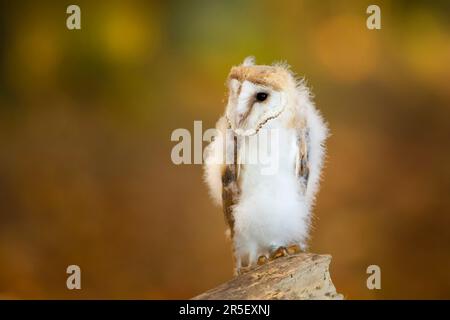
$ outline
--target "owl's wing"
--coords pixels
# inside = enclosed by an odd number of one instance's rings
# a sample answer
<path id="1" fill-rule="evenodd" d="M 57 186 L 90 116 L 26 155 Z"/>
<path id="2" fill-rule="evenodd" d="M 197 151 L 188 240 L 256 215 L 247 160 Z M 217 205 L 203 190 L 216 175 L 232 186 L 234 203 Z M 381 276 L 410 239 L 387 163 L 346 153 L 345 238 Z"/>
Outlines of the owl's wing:
<path id="1" fill-rule="evenodd" d="M 228 160 L 232 160 L 226 163 L 222 173 L 222 201 L 224 216 L 226 221 L 229 228 L 231 238 L 233 238 L 234 232 L 234 225 L 233 206 L 237 203 L 240 190 L 238 175 L 239 167 L 237 159 L 238 147 L 237 137 L 229 130 L 226 134 L 227 151 Z"/>
<path id="2" fill-rule="evenodd" d="M 225 164 L 226 150 L 223 138 L 227 127 L 226 119 L 222 117 L 217 122 L 216 127 L 218 135 L 211 142 L 206 148 L 204 154 L 205 156 L 203 169 L 204 173 L 203 177 L 209 189 L 209 193 L 216 204 L 221 205 L 222 203 L 222 175 L 225 168 Z"/>
<path id="3" fill-rule="evenodd" d="M 227 131 L 228 124 L 223 116 L 217 123 L 216 128 L 221 135 L 221 137 L 211 142 L 208 146 L 205 153 L 206 157 L 205 159 L 204 174 L 205 180 L 209 188 L 211 196 L 217 204 L 222 204 L 225 218 L 231 233 L 233 233 L 234 221 L 232 210 L 234 204 L 236 204 L 239 192 L 238 176 L 236 162 L 236 142 L 231 132 Z"/>
<path id="4" fill-rule="evenodd" d="M 307 126 L 297 130 L 297 146 L 296 169 L 296 173 L 300 183 L 303 193 L 306 194 L 307 187 L 309 178 L 310 167 L 309 150 L 311 144 L 309 140 L 309 130 Z"/>
<path id="5" fill-rule="evenodd" d="M 222 201 L 224 216 L 231 233 L 231 237 L 233 237 L 234 229 L 234 225 L 233 206 L 237 203 L 239 192 L 239 186 L 237 176 L 237 168 L 236 164 L 230 164 L 225 167 L 222 177 Z"/>
<path id="6" fill-rule="evenodd" d="M 306 105 L 306 106 L 301 115 L 301 120 L 297 130 L 297 147 L 296 172 L 304 195 L 309 205 L 312 205 L 319 187 L 320 178 L 323 165 L 324 151 L 324 143 L 328 133 L 327 127 L 319 113 L 311 103 Z"/>

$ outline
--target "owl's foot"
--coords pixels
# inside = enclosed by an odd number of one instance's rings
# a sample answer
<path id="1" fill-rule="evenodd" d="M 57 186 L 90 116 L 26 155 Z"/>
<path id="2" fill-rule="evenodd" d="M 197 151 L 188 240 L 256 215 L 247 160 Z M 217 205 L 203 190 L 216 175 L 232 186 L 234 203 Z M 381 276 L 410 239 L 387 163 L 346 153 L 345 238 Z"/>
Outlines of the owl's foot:
<path id="1" fill-rule="evenodd" d="M 262 265 L 267 263 L 269 259 L 266 257 L 268 256 L 262 255 L 260 256 L 259 257 L 257 261 L 257 265 Z"/>
<path id="2" fill-rule="evenodd" d="M 289 255 L 292 255 L 297 254 L 301 252 L 301 247 L 300 249 L 299 245 L 293 244 L 295 245 L 291 245 L 287 247 L 287 251 Z"/>
<path id="3" fill-rule="evenodd" d="M 260 266 L 278 258 L 297 254 L 302 251 L 300 246 L 296 244 L 292 244 L 294 245 L 276 247 L 278 246 L 273 246 L 269 252 L 269 255 L 265 254 L 260 255 L 257 260 L 255 255 L 255 258 L 247 259 L 247 258 L 242 261 L 244 263 L 241 263 L 241 259 L 237 259 L 234 275 L 236 276 L 244 274 L 251 270 L 257 266 Z"/>
<path id="4" fill-rule="evenodd" d="M 286 248 L 284 247 L 279 247 L 274 251 L 272 252 L 270 256 L 270 260 L 273 260 L 278 258 L 283 257 L 288 255 L 288 252 Z"/>
<path id="5" fill-rule="evenodd" d="M 291 255 L 297 254 L 301 252 L 301 247 L 300 249 L 299 245 L 294 244 L 287 247 L 282 247 L 284 246 L 279 247 L 274 251 L 272 252 L 270 256 L 270 260 L 273 260 L 282 257 L 286 256 Z"/>
<path id="6" fill-rule="evenodd" d="M 238 275 L 242 275 L 246 273 L 251 270 L 251 267 L 250 266 L 246 266 L 246 267 L 241 266 L 240 268 L 235 271 L 235 274 Z"/>

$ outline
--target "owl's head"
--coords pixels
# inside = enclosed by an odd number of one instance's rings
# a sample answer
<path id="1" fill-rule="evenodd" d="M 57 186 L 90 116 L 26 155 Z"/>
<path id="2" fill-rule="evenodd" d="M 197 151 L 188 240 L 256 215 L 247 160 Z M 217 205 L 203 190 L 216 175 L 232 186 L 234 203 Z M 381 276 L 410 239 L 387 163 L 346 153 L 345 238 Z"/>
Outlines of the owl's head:
<path id="1" fill-rule="evenodd" d="M 226 110 L 226 117 L 232 130 L 239 135 L 252 135 L 256 133 L 270 121 L 279 117 L 285 112 L 297 87 L 297 82 L 295 78 L 285 65 L 255 65 L 253 57 L 249 57 L 244 60 L 243 64 L 232 68 L 228 77 L 228 100 Z"/>

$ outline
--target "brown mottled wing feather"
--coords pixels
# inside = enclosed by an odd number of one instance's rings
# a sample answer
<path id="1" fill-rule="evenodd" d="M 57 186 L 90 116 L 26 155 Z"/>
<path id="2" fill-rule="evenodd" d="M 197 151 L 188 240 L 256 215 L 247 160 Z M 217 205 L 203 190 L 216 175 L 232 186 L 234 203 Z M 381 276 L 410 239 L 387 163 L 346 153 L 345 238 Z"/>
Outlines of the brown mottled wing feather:
<path id="1" fill-rule="evenodd" d="M 230 229 L 232 238 L 234 234 L 234 224 L 233 207 L 237 202 L 238 197 L 239 193 L 238 176 L 237 171 L 237 140 L 234 136 L 234 163 L 226 165 L 222 174 L 222 198 L 223 208 L 225 219 Z"/>
<path id="2" fill-rule="evenodd" d="M 309 172 L 310 165 L 309 162 L 309 131 L 307 127 L 300 129 L 297 137 L 298 153 L 297 164 L 296 168 L 298 177 L 303 188 L 303 192 L 306 192 L 307 184 L 308 184 Z"/>

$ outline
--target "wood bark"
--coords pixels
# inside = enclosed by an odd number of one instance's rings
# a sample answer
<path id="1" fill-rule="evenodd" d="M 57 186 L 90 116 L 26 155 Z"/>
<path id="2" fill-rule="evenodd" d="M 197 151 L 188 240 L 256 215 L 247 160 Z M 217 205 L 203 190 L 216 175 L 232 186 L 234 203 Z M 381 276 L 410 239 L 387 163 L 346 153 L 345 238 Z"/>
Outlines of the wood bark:
<path id="1" fill-rule="evenodd" d="M 195 300 L 229 300 L 284 299 L 343 299 L 343 295 L 336 292 L 329 273 L 329 267 L 331 260 L 331 255 L 321 255 L 309 253 L 302 253 L 276 259 L 265 264 L 257 267 L 224 283 L 193 298 Z"/>

